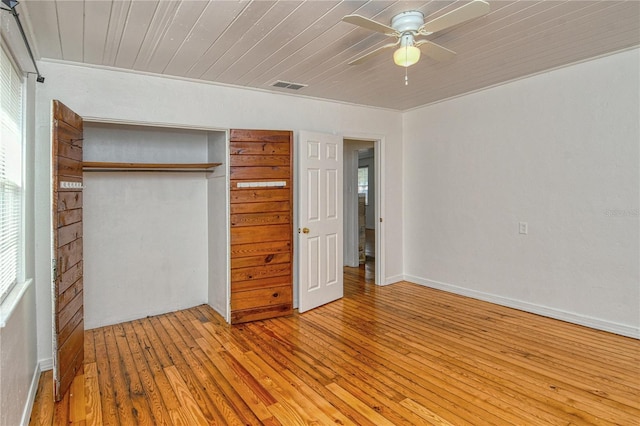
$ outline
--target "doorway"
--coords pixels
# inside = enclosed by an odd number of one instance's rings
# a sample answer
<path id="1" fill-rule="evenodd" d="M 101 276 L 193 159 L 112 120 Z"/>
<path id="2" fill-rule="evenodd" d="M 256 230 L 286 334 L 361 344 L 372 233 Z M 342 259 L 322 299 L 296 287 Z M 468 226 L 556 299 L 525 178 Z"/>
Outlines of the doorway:
<path id="1" fill-rule="evenodd" d="M 381 264 L 380 253 L 380 195 L 380 159 L 378 154 L 380 141 L 372 140 L 349 139 L 344 138 L 344 258 L 345 272 L 351 275 L 356 274 L 366 282 L 380 284 L 382 276 L 380 269 Z"/>

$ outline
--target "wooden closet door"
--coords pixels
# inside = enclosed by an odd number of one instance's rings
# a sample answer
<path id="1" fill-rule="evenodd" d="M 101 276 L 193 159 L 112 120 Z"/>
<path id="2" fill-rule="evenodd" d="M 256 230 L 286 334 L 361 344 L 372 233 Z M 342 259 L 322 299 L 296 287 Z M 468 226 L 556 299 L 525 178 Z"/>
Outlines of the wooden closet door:
<path id="1" fill-rule="evenodd" d="M 59 101 L 53 100 L 52 158 L 53 198 L 53 242 L 55 263 L 53 301 L 54 390 L 55 400 L 59 402 L 68 390 L 76 374 L 82 367 L 84 352 L 83 291 L 82 198 L 82 169 L 83 119 Z"/>
<path id="2" fill-rule="evenodd" d="M 293 309 L 292 265 L 293 251 L 293 196 L 292 131 L 245 130 L 230 130 L 230 186 L 231 262 L 231 323 L 239 323 L 291 314 Z"/>

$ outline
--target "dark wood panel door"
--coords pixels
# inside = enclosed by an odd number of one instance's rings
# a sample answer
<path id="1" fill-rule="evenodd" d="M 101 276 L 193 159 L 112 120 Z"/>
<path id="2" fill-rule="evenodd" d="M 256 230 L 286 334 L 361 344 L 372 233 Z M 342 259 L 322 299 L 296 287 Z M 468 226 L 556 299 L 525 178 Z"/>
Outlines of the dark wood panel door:
<path id="1" fill-rule="evenodd" d="M 54 392 L 56 401 L 60 401 L 68 390 L 75 376 L 82 367 L 84 355 L 83 265 L 82 226 L 82 163 L 83 119 L 59 101 L 53 100 L 52 160 L 53 208 L 54 286 L 53 297 L 54 351 Z"/>
<path id="2" fill-rule="evenodd" d="M 231 323 L 239 323 L 276 317 L 291 314 L 293 309 L 292 259 L 293 255 L 293 222 L 292 217 L 293 196 L 292 131 L 246 130 L 231 130 L 230 137 L 231 260 Z"/>

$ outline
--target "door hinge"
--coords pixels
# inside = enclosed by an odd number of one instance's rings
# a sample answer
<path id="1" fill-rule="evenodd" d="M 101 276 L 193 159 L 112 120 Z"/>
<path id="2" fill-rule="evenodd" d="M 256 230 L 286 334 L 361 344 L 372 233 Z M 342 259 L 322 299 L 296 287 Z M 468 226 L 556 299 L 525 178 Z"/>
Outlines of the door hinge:
<path id="1" fill-rule="evenodd" d="M 379 222 L 382 223 L 383 222 L 383 218 L 379 218 Z"/>
<path id="2" fill-rule="evenodd" d="M 57 279 L 57 271 L 58 267 L 57 266 L 57 259 L 52 259 L 52 281 L 54 281 L 54 283 Z"/>

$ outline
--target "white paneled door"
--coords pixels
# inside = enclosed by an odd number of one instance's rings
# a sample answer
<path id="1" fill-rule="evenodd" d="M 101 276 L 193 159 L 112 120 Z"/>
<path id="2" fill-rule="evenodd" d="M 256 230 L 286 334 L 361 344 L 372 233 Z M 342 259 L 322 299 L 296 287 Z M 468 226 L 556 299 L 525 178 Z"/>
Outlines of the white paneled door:
<path id="1" fill-rule="evenodd" d="M 298 186 L 299 190 L 299 231 L 298 236 L 299 258 L 299 312 L 303 312 L 343 297 L 343 291 L 343 158 L 343 139 L 333 135 L 301 131 L 299 136 L 298 165 L 300 182 Z"/>

